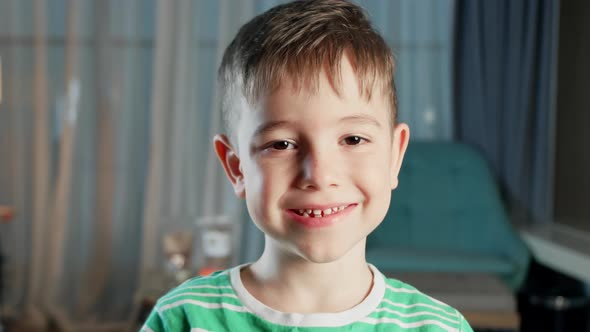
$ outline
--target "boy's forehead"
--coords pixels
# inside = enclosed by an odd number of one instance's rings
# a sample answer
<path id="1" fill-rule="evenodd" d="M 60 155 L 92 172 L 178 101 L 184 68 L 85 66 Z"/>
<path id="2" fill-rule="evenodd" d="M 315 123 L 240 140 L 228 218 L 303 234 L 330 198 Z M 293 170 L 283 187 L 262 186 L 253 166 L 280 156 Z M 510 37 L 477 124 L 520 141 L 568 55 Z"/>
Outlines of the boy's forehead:
<path id="1" fill-rule="evenodd" d="M 278 123 L 284 125 L 289 122 L 298 122 L 302 119 L 310 120 L 326 113 L 332 114 L 334 120 L 344 123 L 355 122 L 349 120 L 358 120 L 387 127 L 388 117 L 376 116 L 377 111 L 382 114 L 389 114 L 387 107 L 388 103 L 381 93 L 375 94 L 371 100 L 363 97 L 359 90 L 354 76 L 344 77 L 340 85 L 336 87 L 325 75 L 314 90 L 307 85 L 303 85 L 292 79 L 285 79 L 275 90 L 268 93 L 252 103 L 248 103 L 246 108 L 242 112 L 248 113 L 242 124 L 248 127 L 251 132 L 253 127 L 270 128 L 276 128 L 283 127 L 274 125 Z M 329 112 L 334 109 L 337 112 Z"/>
<path id="2" fill-rule="evenodd" d="M 262 92 L 256 99 L 249 102 L 252 108 L 259 110 L 269 106 L 268 101 L 280 101 L 282 96 L 296 97 L 303 100 L 307 99 L 327 97 L 337 97 L 343 101 L 363 101 L 367 103 L 371 102 L 373 98 L 384 98 L 381 89 L 375 88 L 371 96 L 363 94 L 359 78 L 347 57 L 343 56 L 341 63 L 337 71 L 329 71 L 326 65 L 320 70 L 311 73 L 306 77 L 285 74 L 280 81 L 276 82 L 271 89 Z"/>

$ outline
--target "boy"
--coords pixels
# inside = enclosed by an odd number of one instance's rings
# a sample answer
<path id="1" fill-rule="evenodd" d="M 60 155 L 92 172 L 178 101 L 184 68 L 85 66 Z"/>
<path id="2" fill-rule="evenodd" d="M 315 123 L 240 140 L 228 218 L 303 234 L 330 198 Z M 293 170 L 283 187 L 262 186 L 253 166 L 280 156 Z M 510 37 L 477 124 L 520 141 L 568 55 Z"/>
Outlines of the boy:
<path id="1" fill-rule="evenodd" d="M 365 243 L 367 235 L 381 223 L 389 206 L 391 192 L 397 185 L 397 177 L 409 139 L 409 127 L 396 121 L 396 99 L 393 81 L 393 57 L 382 38 L 372 29 L 362 10 L 349 2 L 333 0 L 311 0 L 293 2 L 273 8 L 245 24 L 225 52 L 219 71 L 219 80 L 223 94 L 223 110 L 229 136 L 217 135 L 214 139 L 215 150 L 238 197 L 245 199 L 252 220 L 265 234 L 265 247 L 262 255 L 256 262 L 188 281 L 161 297 L 142 331 L 472 331 L 463 317 L 454 309 L 421 293 L 400 281 L 385 278 L 376 268 L 365 261 Z"/>

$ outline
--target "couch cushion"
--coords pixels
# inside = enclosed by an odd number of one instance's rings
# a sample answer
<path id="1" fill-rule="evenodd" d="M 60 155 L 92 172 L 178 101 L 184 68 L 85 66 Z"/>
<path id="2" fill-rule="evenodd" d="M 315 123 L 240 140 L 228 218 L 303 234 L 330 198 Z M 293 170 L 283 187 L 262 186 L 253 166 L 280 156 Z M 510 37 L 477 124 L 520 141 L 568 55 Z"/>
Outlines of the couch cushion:
<path id="1" fill-rule="evenodd" d="M 464 144 L 445 142 L 413 142 L 408 148 L 399 177 L 399 186 L 392 194 L 390 207 L 382 223 L 367 239 L 368 260 L 381 268 L 393 268 L 405 271 L 476 271 L 496 273 L 506 281 L 512 289 L 517 289 L 524 279 L 529 259 L 528 250 L 510 223 L 495 179 L 485 159 L 474 149 Z"/>

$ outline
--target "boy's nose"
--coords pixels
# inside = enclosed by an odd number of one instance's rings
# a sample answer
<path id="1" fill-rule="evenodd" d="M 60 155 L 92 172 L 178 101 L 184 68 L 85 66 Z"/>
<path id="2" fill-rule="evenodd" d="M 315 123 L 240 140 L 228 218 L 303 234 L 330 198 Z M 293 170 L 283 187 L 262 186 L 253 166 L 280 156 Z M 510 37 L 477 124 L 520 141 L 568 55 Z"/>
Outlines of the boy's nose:
<path id="1" fill-rule="evenodd" d="M 313 152 L 309 152 L 302 160 L 302 171 L 298 181 L 298 187 L 308 190 L 313 189 L 319 190 L 338 186 L 338 170 L 337 172 L 338 162 L 334 157 L 334 155 L 323 151 L 317 151 Z"/>

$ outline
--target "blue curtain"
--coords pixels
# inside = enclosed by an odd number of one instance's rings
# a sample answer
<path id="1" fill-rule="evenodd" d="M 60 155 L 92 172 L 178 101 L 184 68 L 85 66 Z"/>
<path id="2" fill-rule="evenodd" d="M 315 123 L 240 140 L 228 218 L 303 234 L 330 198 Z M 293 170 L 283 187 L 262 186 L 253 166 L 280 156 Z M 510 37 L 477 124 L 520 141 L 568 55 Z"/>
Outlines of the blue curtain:
<path id="1" fill-rule="evenodd" d="M 553 192 L 554 126 L 555 110 L 558 18 L 559 8 L 558 0 L 502 0 L 494 1 L 472 0 L 457 0 L 455 16 L 454 70 L 455 102 L 455 138 L 473 145 L 480 149 L 489 160 L 506 196 L 516 222 L 544 222 L 552 218 Z"/>

